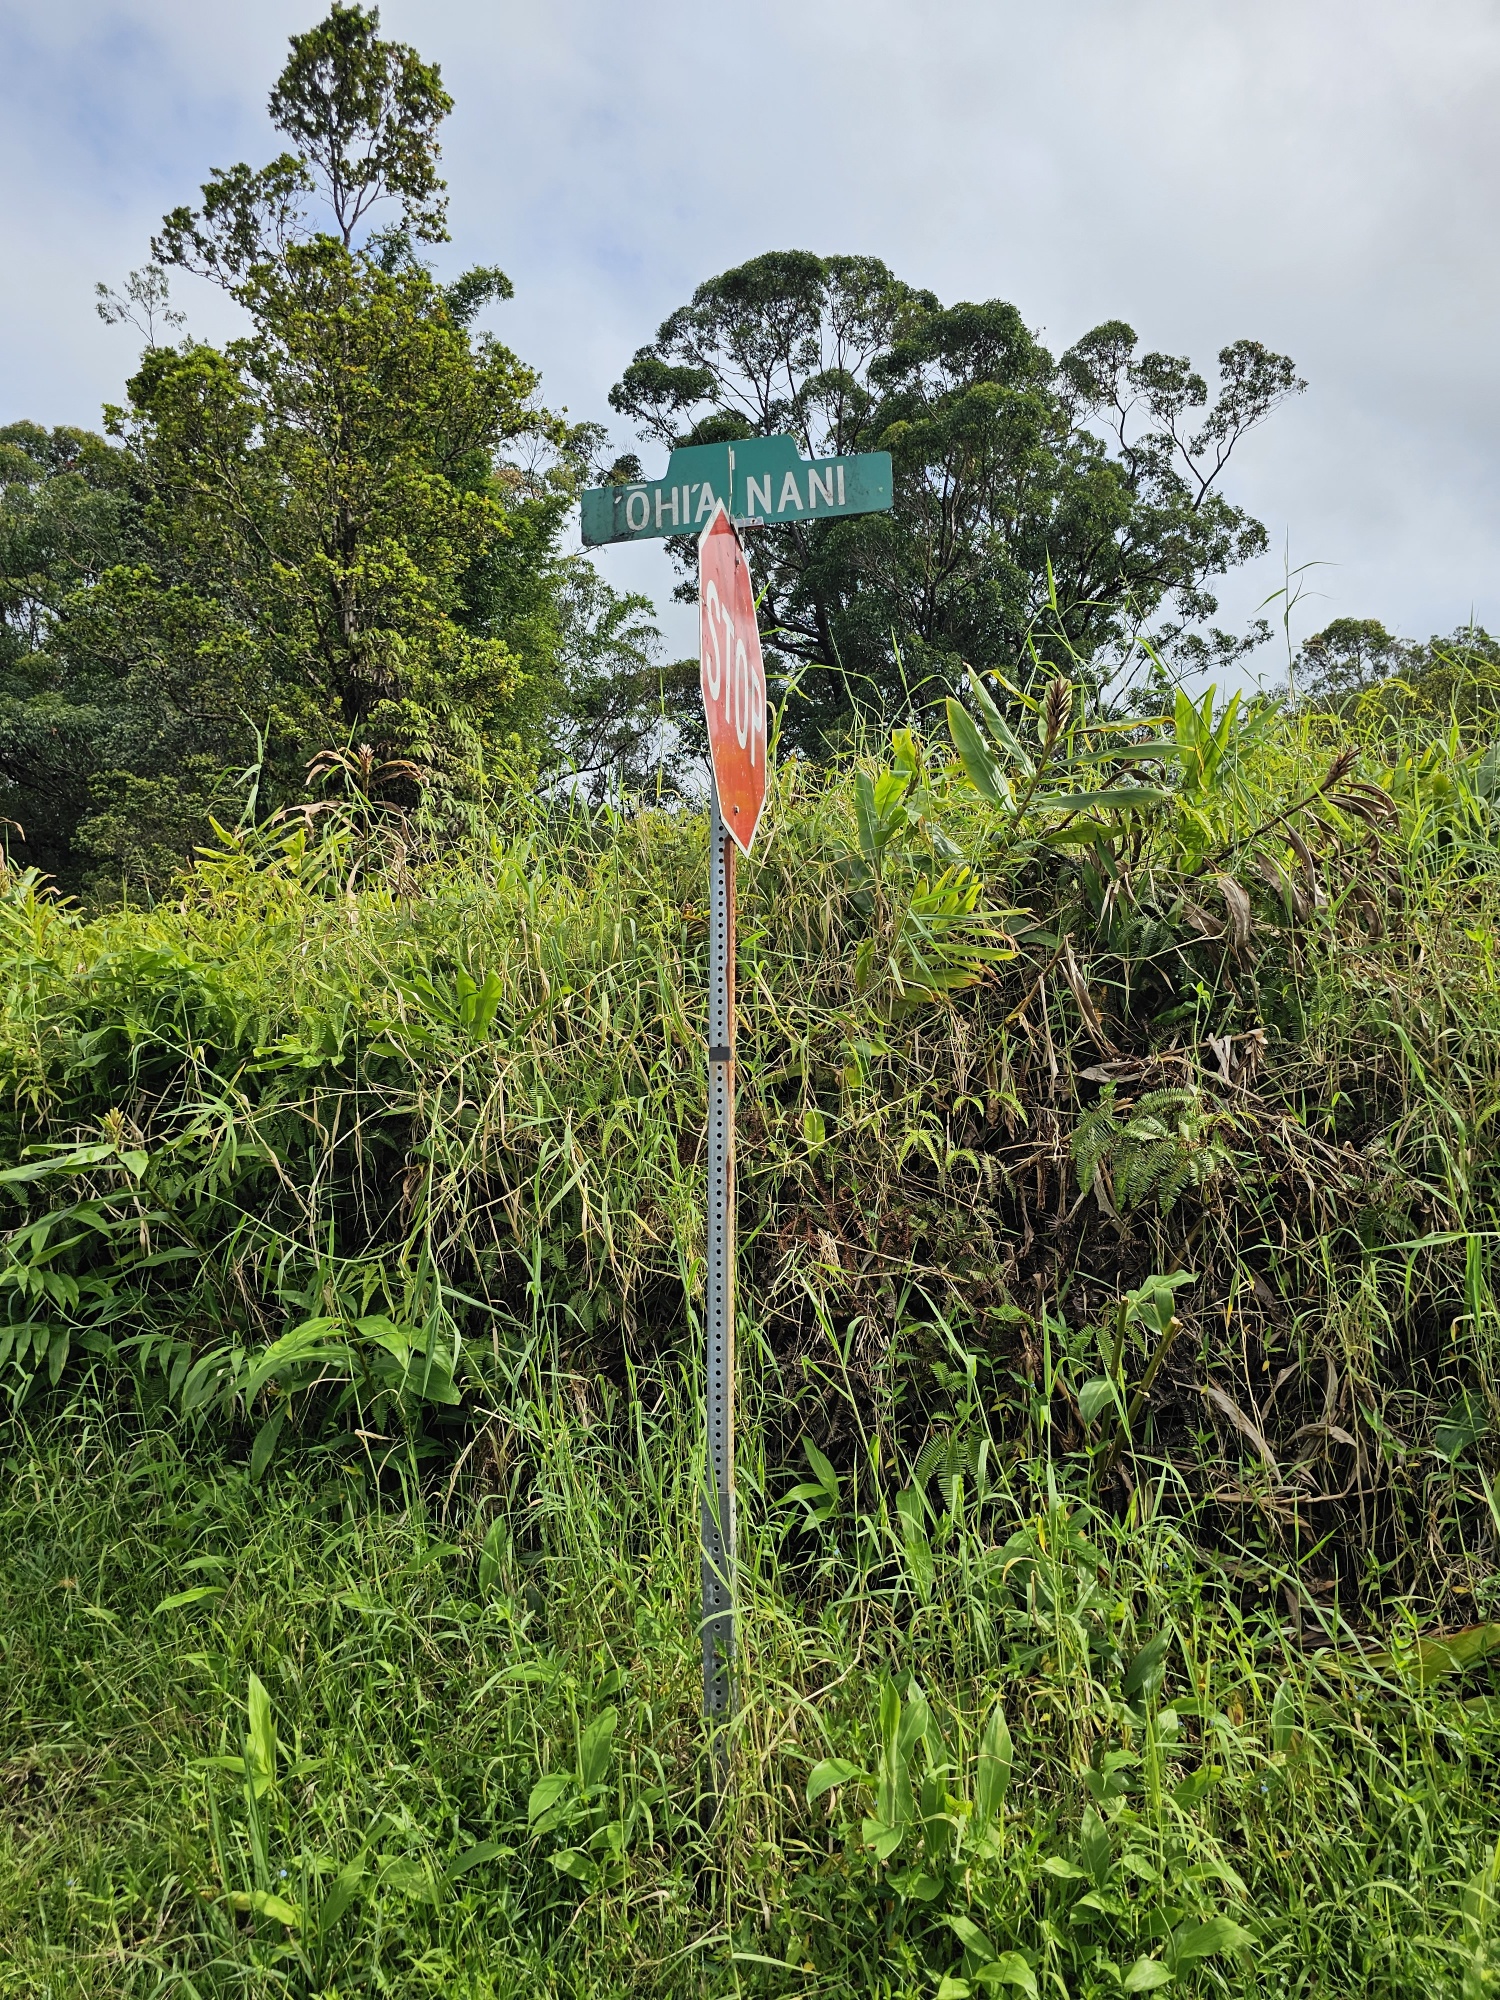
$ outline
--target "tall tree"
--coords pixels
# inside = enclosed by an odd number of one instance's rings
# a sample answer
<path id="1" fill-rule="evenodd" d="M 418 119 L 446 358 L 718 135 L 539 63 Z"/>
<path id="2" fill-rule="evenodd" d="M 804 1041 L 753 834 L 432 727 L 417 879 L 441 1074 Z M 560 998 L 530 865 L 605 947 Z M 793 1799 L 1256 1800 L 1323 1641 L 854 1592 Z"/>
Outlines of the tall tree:
<path id="1" fill-rule="evenodd" d="M 0 429 L 0 819 L 7 820 L 16 850 L 52 868 L 67 848 L 70 829 L 89 808 L 88 773 L 103 721 L 90 689 L 80 684 L 53 643 L 64 608 L 122 560 L 131 546 L 138 509 L 128 454 L 87 432 L 20 422 Z"/>
<path id="2" fill-rule="evenodd" d="M 1186 359 L 1139 351 L 1136 333 L 1119 321 L 1100 326 L 1056 360 L 1008 302 L 944 306 L 872 258 L 776 251 L 705 282 L 636 355 L 610 396 L 613 407 L 661 445 L 790 432 L 810 456 L 887 448 L 895 461 L 895 506 L 892 515 L 757 530 L 753 555 L 784 676 L 799 680 L 788 728 L 809 749 L 836 740 L 862 710 L 884 716 L 932 702 L 960 677 L 959 661 L 1027 675 L 1028 638 L 1041 629 L 1088 660 L 1107 652 L 1138 620 L 1169 613 L 1178 627 L 1213 617 L 1212 578 L 1265 548 L 1265 530 L 1218 490 L 1238 440 L 1304 385 L 1288 359 L 1245 339 L 1221 350 L 1217 397 Z"/>
<path id="3" fill-rule="evenodd" d="M 153 244 L 153 263 L 99 303 L 105 318 L 134 323 L 146 344 L 122 405 L 105 412 L 115 445 L 72 446 L 86 473 L 62 472 L 33 440 L 25 469 L 0 492 L 0 565 L 8 519 L 20 535 L 34 486 L 78 513 L 83 493 L 128 492 L 129 535 L 94 540 L 91 565 L 59 563 L 21 659 L 0 660 L 0 774 L 22 805 L 46 768 L 39 751 L 67 740 L 72 773 L 39 856 L 65 875 L 96 867 L 157 882 L 192 848 L 209 809 L 234 810 L 234 775 L 255 759 L 262 807 L 301 796 L 308 762 L 325 749 L 365 744 L 406 802 L 447 817 L 482 795 L 499 746 L 519 734 L 540 757 L 572 747 L 579 706 L 607 663 L 640 702 L 655 647 L 638 599 L 619 600 L 560 548 L 567 513 L 598 432 L 564 424 L 540 407 L 538 375 L 475 323 L 484 306 L 512 292 L 504 273 L 484 266 L 442 285 L 421 254 L 447 236 L 438 136 L 451 103 L 437 70 L 404 45 L 381 39 L 376 10 L 336 3 L 318 27 L 294 37 L 269 110 L 290 148 L 264 166 L 215 170 L 197 206 L 174 209 Z M 219 348 L 176 336 L 167 280 L 181 270 L 221 285 L 245 312 L 247 332 Z M 26 620 L 10 607 L 0 580 L 0 618 Z"/>
<path id="4" fill-rule="evenodd" d="M 537 377 L 501 344 L 468 324 L 486 297 L 510 292 L 502 273 L 474 272 L 447 294 L 412 251 L 446 235 L 444 186 L 436 171 L 439 125 L 451 105 L 437 72 L 404 45 L 379 40 L 376 11 L 336 4 L 322 25 L 292 40 L 290 58 L 270 97 L 271 119 L 298 147 L 256 172 L 241 165 L 211 176 L 200 211 L 174 210 L 153 247 L 159 259 L 221 282 L 249 315 L 252 332 L 225 348 L 149 349 L 114 422 L 148 473 L 151 519 L 175 557 L 169 590 L 205 594 L 233 611 L 245 655 L 255 658 L 280 735 L 364 736 L 384 758 L 417 762 L 450 791 L 473 789 L 487 731 L 515 687 L 519 663 L 504 642 L 466 620 L 465 578 L 490 562 L 510 528 L 494 475 L 496 459 L 515 439 L 564 436 L 536 404 Z M 359 240 L 379 203 L 395 203 L 396 223 Z"/>

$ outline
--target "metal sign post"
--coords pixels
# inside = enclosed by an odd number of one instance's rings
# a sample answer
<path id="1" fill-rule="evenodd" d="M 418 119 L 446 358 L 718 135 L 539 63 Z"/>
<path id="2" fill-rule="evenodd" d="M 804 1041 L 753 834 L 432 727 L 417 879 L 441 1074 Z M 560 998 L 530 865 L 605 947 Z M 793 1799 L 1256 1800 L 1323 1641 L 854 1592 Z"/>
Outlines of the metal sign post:
<path id="1" fill-rule="evenodd" d="M 704 1714 L 711 1724 L 727 1720 L 732 1708 L 735 1582 L 737 1553 L 734 1481 L 735 1218 L 734 1193 L 735 896 L 736 848 L 722 821 L 715 788 L 710 819 L 710 911 L 708 1021 L 708 1163 L 705 1325 L 707 1472 L 702 1510 L 702 1633 Z"/>

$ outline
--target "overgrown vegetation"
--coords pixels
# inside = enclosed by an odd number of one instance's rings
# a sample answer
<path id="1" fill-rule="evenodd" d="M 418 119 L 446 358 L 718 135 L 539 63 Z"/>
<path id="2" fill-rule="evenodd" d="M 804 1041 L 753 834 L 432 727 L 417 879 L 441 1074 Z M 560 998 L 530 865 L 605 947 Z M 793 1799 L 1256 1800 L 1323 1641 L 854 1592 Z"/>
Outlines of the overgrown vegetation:
<path id="1" fill-rule="evenodd" d="M 755 555 L 782 675 L 773 799 L 739 902 L 741 1655 L 724 1790 L 699 1717 L 698 1566 L 706 827 L 662 760 L 692 747 L 692 670 L 661 671 L 648 609 L 563 550 L 568 510 L 605 437 L 544 410 L 535 373 L 478 326 L 509 282 L 486 266 L 443 284 L 424 259 L 445 234 L 438 72 L 343 4 L 294 44 L 269 108 L 289 152 L 214 174 L 104 311 L 147 343 L 108 438 L 14 423 L 0 439 L 0 1713 L 0 1996 L 857 1995 L 1102 2000 L 1144 1992 L 1477 1999 L 1500 1988 L 1495 1268 L 1500 1009 L 1495 641 L 1475 630 L 1420 648 L 1347 618 L 1305 643 L 1278 702 L 1202 688 L 1254 643 L 1205 632 L 1215 576 L 1265 539 L 1219 487 L 1236 440 L 1302 386 L 1290 361 L 1249 340 L 1222 350 L 1220 391 L 1111 321 L 1054 361 L 1005 302 L 945 308 L 871 259 L 771 254 L 706 283 L 628 368 L 613 400 L 657 444 L 790 429 L 809 450 L 892 450 L 893 514 L 762 534 Z M 177 335 L 170 271 L 227 286 L 247 331 L 220 350 Z"/>
<path id="2" fill-rule="evenodd" d="M 1056 673 L 1029 690 L 972 681 L 939 740 L 905 733 L 829 775 L 786 761 L 741 910 L 745 1674 L 730 1801 L 714 1819 L 697 1703 L 694 1570 L 704 825 L 690 810 L 549 809 L 508 786 L 482 849 L 430 856 L 409 821 L 349 786 L 340 809 L 225 833 L 167 904 L 86 917 L 14 873 L 6 894 L 5 1361 L 11 1416 L 6 1683 L 13 1741 L 6 1927 L 14 1991 L 983 1992 L 1482 1993 L 1493 1983 L 1495 1502 L 1492 1461 L 1496 849 L 1487 753 L 1459 738 L 1183 695 L 1167 718 L 1114 722 Z"/>

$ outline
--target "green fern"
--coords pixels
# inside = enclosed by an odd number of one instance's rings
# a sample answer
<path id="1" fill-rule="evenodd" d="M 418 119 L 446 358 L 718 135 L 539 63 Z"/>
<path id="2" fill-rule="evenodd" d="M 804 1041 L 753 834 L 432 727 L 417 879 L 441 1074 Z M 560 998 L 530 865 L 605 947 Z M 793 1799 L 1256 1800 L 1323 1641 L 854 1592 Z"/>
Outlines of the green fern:
<path id="1" fill-rule="evenodd" d="M 1106 1084 L 1098 1104 L 1080 1117 L 1072 1136 L 1070 1149 L 1081 1193 L 1094 1186 L 1101 1169 L 1107 1173 L 1115 1206 L 1123 1215 L 1150 1202 L 1166 1214 L 1188 1189 L 1202 1189 L 1229 1165 L 1232 1157 L 1222 1137 L 1226 1116 L 1193 1088 L 1167 1088 L 1145 1094 L 1122 1116 L 1116 1110 L 1116 1085 Z"/>

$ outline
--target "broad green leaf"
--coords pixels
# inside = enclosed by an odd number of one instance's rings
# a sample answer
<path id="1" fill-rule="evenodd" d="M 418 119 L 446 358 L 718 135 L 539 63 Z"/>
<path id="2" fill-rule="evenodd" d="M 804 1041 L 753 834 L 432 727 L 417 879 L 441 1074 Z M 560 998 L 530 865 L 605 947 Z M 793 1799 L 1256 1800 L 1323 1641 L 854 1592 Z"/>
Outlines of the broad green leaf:
<path id="1" fill-rule="evenodd" d="M 603 1782 L 609 1767 L 612 1737 L 617 1723 L 617 1711 L 612 1707 L 606 1707 L 591 1721 L 581 1735 L 579 1750 L 578 1777 L 580 1787 L 586 1791 Z"/>
<path id="2" fill-rule="evenodd" d="M 474 1868 L 494 1859 L 513 1856 L 515 1850 L 506 1844 L 492 1840 L 481 1843 L 465 1851 L 445 1870 L 445 1879 L 451 1883 Z"/>
<path id="3" fill-rule="evenodd" d="M 968 679 L 975 704 L 994 740 L 1008 759 L 1026 776 L 1031 776 L 1034 768 L 1031 757 L 1011 728 L 1004 715 L 987 691 L 980 676 L 970 669 Z M 1025 706 L 1034 711 L 1039 705 L 1004 681 L 1007 691 L 1019 698 Z"/>
<path id="4" fill-rule="evenodd" d="M 528 1799 L 528 1823 L 533 1824 L 546 1813 L 552 1809 L 574 1784 L 573 1774 L 569 1772 L 545 1774 L 534 1783 Z"/>
<path id="5" fill-rule="evenodd" d="M 1416 1679 L 1423 1684 L 1444 1675 L 1464 1670 L 1500 1649 L 1500 1622 L 1490 1621 L 1446 1633 L 1426 1635 L 1418 1639 L 1409 1652 L 1383 1652 L 1366 1656 L 1368 1664 L 1380 1671 L 1415 1670 Z"/>
<path id="6" fill-rule="evenodd" d="M 105 1143 L 71 1148 L 41 1160 L 31 1161 L 0 1172 L 0 1184 L 13 1185 L 29 1182 L 53 1173 L 80 1171 L 90 1167 L 115 1161 L 118 1156 L 115 1145 Z"/>
<path id="7" fill-rule="evenodd" d="M 883 1749 L 887 1755 L 894 1755 L 899 1730 L 902 1704 L 899 1692 L 891 1680 L 885 1677 L 880 1686 L 879 1724 Z"/>
<path id="8" fill-rule="evenodd" d="M 803 1448 L 809 1464 L 825 1493 L 831 1498 L 836 1499 L 840 1490 L 840 1479 L 830 1461 L 809 1438 L 803 1437 Z"/>
<path id="9" fill-rule="evenodd" d="M 1080 1836 L 1080 1852 L 1083 1863 L 1098 1889 L 1104 1889 L 1114 1871 L 1114 1858 L 1108 1831 L 1098 1813 L 1090 1806 L 1084 1813 Z"/>
<path id="10" fill-rule="evenodd" d="M 913 1867 L 894 1874 L 888 1878 L 890 1886 L 899 1895 L 909 1900 L 923 1902 L 935 1902 L 942 1894 L 946 1885 L 943 1879 L 919 1867 Z"/>
<path id="11" fill-rule="evenodd" d="M 486 1532 L 481 1548 L 478 1569 L 478 1583 L 481 1596 L 489 1597 L 500 1577 L 503 1553 L 508 1539 L 505 1518 L 497 1515 Z"/>
<path id="12" fill-rule="evenodd" d="M 901 1525 L 903 1548 L 909 1575 L 916 1595 L 924 1602 L 929 1598 L 934 1584 L 935 1570 L 930 1544 L 925 1531 L 925 1509 L 922 1496 L 913 1489 L 905 1489 L 896 1495 L 896 1508 Z"/>
<path id="13" fill-rule="evenodd" d="M 855 773 L 855 803 L 857 828 L 860 847 L 866 859 L 873 864 L 878 860 L 881 846 L 879 821 L 872 784 L 867 772 L 861 770 Z"/>
<path id="14" fill-rule="evenodd" d="M 950 734 L 966 777 L 981 797 L 991 804 L 1008 807 L 1012 802 L 1009 783 L 988 749 L 977 727 L 962 705 L 949 696 L 946 705 Z"/>
<path id="15" fill-rule="evenodd" d="M 366 1856 L 362 1853 L 341 1870 L 317 1914 L 317 1926 L 320 1934 L 326 1934 L 339 1922 L 355 1899 L 366 1871 Z"/>
<path id="16" fill-rule="evenodd" d="M 1173 1975 L 1162 1962 L 1153 1958 L 1140 1957 L 1125 1973 L 1122 1983 L 1124 1992 L 1131 1994 L 1152 1991 L 1172 1982 Z"/>
<path id="17" fill-rule="evenodd" d="M 1070 1922 L 1080 1922 L 1080 1912 L 1096 1913 L 1109 1917 L 1122 1917 L 1129 1913 L 1127 1906 L 1118 1895 L 1102 1891 L 1090 1891 L 1078 1897 L 1069 1912 Z"/>
<path id="18" fill-rule="evenodd" d="M 70 1352 L 71 1338 L 68 1329 L 62 1328 L 53 1331 L 47 1346 L 47 1368 L 49 1381 L 53 1387 L 57 1386 Z"/>
<path id="19" fill-rule="evenodd" d="M 1434 1430 L 1434 1445 L 1437 1451 L 1452 1464 L 1475 1443 L 1488 1435 L 1490 1428 L 1489 1414 L 1483 1403 L 1466 1389 Z"/>
<path id="20" fill-rule="evenodd" d="M 431 1873 L 423 1861 L 407 1854 L 394 1854 L 381 1858 L 378 1873 L 379 1884 L 382 1888 L 427 1900 L 432 1898 L 435 1886 Z"/>
<path id="21" fill-rule="evenodd" d="M 1171 1789 L 1174 1802 L 1186 1809 L 1196 1807 L 1213 1787 L 1222 1780 L 1223 1772 L 1219 1766 L 1205 1765 L 1186 1776 Z"/>
<path id="22" fill-rule="evenodd" d="M 247 1762 L 250 1768 L 252 1791 L 258 1800 L 275 1783 L 277 1764 L 277 1743 L 269 1696 L 258 1676 L 250 1672 L 247 1699 Z"/>
<path id="23" fill-rule="evenodd" d="M 876 1818 L 866 1818 L 861 1825 L 861 1838 L 864 1845 L 870 1849 L 878 1860 L 885 1861 L 900 1847 L 906 1829 L 900 1824 L 893 1825 Z"/>
<path id="24" fill-rule="evenodd" d="M 553 1867 L 560 1873 L 587 1886 L 597 1877 L 597 1865 L 586 1855 L 576 1850 L 568 1850 L 551 1857 Z"/>
<path id="25" fill-rule="evenodd" d="M 333 1368 L 346 1375 L 353 1367 L 353 1357 L 348 1340 L 336 1337 L 343 1332 L 343 1322 L 337 1318 L 319 1317 L 304 1322 L 281 1336 L 260 1353 L 238 1389 L 246 1405 L 250 1405 L 268 1382 L 292 1368 L 314 1371 Z"/>
<path id="26" fill-rule="evenodd" d="M 898 812 L 907 789 L 908 777 L 899 771 L 889 770 L 880 774 L 874 783 L 873 802 L 883 838 L 889 838 L 889 832 L 902 823 L 905 817 L 904 811 Z"/>
<path id="27" fill-rule="evenodd" d="M 189 1588 L 164 1598 L 155 1606 L 151 1615 L 155 1617 L 166 1612 L 187 1607 L 220 1597 L 223 1593 L 223 1585 L 203 1585 Z"/>
<path id="28" fill-rule="evenodd" d="M 274 1453 L 286 1416 L 286 1409 L 283 1403 L 261 1425 L 252 1444 L 249 1469 L 252 1482 L 259 1482 Z"/>
<path id="29" fill-rule="evenodd" d="M 275 1920 L 290 1928 L 300 1927 L 301 1919 L 297 1907 L 283 1898 L 266 1891 L 254 1890 L 247 1892 L 231 1892 L 227 1899 L 235 1909 Z"/>
<path id="30" fill-rule="evenodd" d="M 1302 1725 L 1302 1713 L 1295 1686 L 1291 1681 L 1283 1681 L 1278 1687 L 1271 1707 L 1271 1727 L 1273 1752 L 1280 1754 L 1288 1750 L 1296 1733 Z"/>
<path id="31" fill-rule="evenodd" d="M 399 1324 L 383 1314 L 363 1316 L 353 1322 L 354 1331 L 389 1355 L 400 1370 L 399 1385 L 403 1394 L 450 1406 L 461 1402 L 462 1394 L 452 1379 L 452 1354 L 438 1351 L 436 1335 Z"/>
<path id="32" fill-rule="evenodd" d="M 811 1147 L 820 1147 L 825 1143 L 827 1134 L 826 1120 L 821 1110 L 815 1106 L 805 1109 L 802 1116 L 802 1130 L 805 1141 Z"/>
<path id="33" fill-rule="evenodd" d="M 927 1737 L 932 1724 L 930 1708 L 920 1686 L 913 1680 L 910 1684 L 896 1740 L 896 1755 L 902 1763 L 908 1762 L 918 1742 Z"/>
<path id="34" fill-rule="evenodd" d="M 973 1975 L 975 1983 L 989 1987 L 1005 1986 L 1018 1988 L 1033 2000 L 1037 2000 L 1038 1988 L 1033 1970 L 1027 1961 L 1018 1951 L 1007 1951 L 978 1968 Z"/>
<path id="35" fill-rule="evenodd" d="M 830 1758 L 822 1760 L 814 1766 L 807 1779 L 806 1798 L 809 1805 L 833 1788 L 851 1781 L 871 1782 L 862 1767 L 844 1759 Z"/>
<path id="36" fill-rule="evenodd" d="M 981 1737 L 978 1755 L 974 1807 L 975 1820 L 981 1828 L 995 1820 L 1001 1812 L 1012 1773 L 1014 1756 L 1013 1745 L 1001 1701 L 996 1700 Z"/>
<path id="37" fill-rule="evenodd" d="M 1217 1916 L 1204 1922 L 1179 1928 L 1172 1936 L 1171 1953 L 1174 1967 L 1178 1969 L 1220 1952 L 1237 1950 L 1253 1942 L 1252 1934 L 1229 1917 Z"/>
<path id="38" fill-rule="evenodd" d="M 1060 1856 L 1052 1855 L 1044 1858 L 1040 1864 L 1043 1872 L 1058 1879 L 1084 1881 L 1090 1879 L 1084 1869 Z"/>
<path id="39" fill-rule="evenodd" d="M 1102 1410 L 1118 1401 L 1118 1393 L 1112 1379 L 1108 1377 L 1096 1377 L 1085 1382 L 1079 1390 L 1077 1399 L 1080 1412 L 1086 1423 L 1093 1423 Z"/>
<path id="40" fill-rule="evenodd" d="M 947 1974 L 941 1977 L 934 2000 L 968 2000 L 972 1990 L 970 1983 L 964 1979 Z"/>
<path id="41" fill-rule="evenodd" d="M 947 1914 L 943 1919 L 966 1951 L 982 1962 L 991 1962 L 997 1957 L 987 1937 L 972 1920 L 960 1914 Z"/>
<path id="42" fill-rule="evenodd" d="M 1172 1634 L 1168 1631 L 1157 1635 L 1136 1652 L 1127 1665 L 1123 1683 L 1123 1692 L 1129 1698 L 1141 1693 L 1160 1679 L 1164 1660 L 1171 1643 Z"/>

